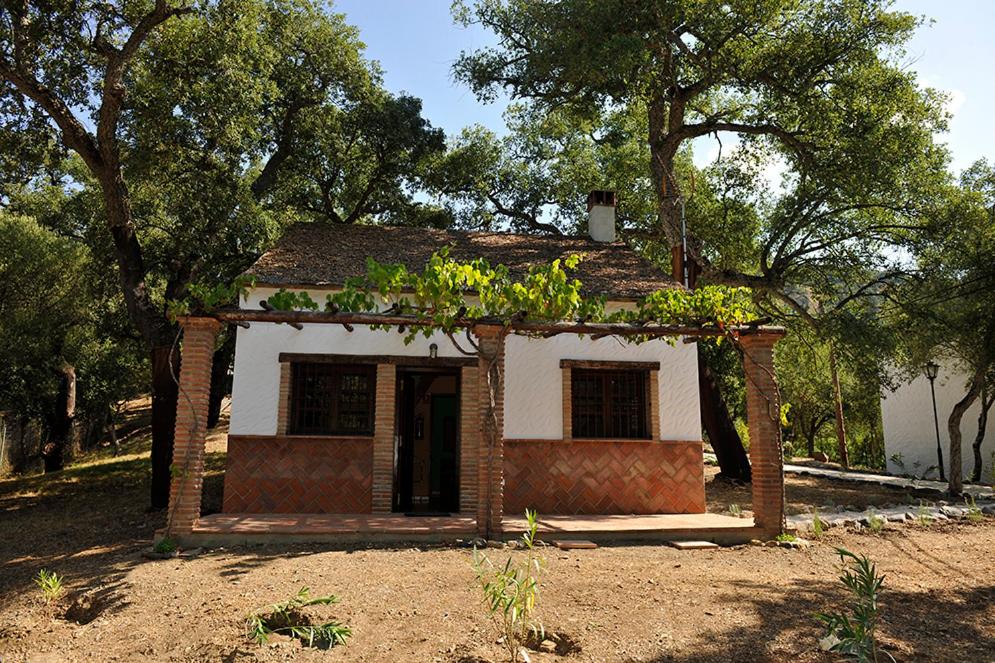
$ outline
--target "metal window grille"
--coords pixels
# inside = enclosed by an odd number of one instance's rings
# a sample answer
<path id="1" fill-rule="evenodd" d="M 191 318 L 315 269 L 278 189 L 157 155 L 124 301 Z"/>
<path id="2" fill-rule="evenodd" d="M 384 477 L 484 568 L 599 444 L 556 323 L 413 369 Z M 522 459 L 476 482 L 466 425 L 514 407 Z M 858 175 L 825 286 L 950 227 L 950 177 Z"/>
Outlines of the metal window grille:
<path id="1" fill-rule="evenodd" d="M 618 438 L 649 439 L 648 371 L 637 370 L 571 369 L 572 391 L 572 435 L 577 438 Z"/>
<path id="2" fill-rule="evenodd" d="M 292 365 L 290 434 L 307 435 L 371 435 L 373 431 L 376 369 L 373 365 L 343 365 L 319 363 L 296 363 Z"/>

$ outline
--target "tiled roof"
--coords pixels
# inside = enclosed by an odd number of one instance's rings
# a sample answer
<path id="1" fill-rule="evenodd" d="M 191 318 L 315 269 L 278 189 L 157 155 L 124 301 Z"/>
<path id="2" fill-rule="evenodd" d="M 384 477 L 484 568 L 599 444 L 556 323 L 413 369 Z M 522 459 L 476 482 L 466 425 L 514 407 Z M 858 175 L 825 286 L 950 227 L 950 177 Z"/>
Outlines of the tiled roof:
<path id="1" fill-rule="evenodd" d="M 679 288 L 679 284 L 623 243 L 600 243 L 584 237 L 561 237 L 488 232 L 468 232 L 396 226 L 310 223 L 292 225 L 280 240 L 245 273 L 256 277 L 257 285 L 285 286 L 340 286 L 347 278 L 365 275 L 367 255 L 384 264 L 402 264 L 411 270 L 420 270 L 434 251 L 449 244 L 451 258 L 462 260 L 483 258 L 493 265 L 504 264 L 515 278 L 523 276 L 531 265 L 542 264 L 577 253 L 586 255 L 572 275 L 581 280 L 587 295 L 605 295 L 612 299 L 636 299 L 660 289 Z"/>

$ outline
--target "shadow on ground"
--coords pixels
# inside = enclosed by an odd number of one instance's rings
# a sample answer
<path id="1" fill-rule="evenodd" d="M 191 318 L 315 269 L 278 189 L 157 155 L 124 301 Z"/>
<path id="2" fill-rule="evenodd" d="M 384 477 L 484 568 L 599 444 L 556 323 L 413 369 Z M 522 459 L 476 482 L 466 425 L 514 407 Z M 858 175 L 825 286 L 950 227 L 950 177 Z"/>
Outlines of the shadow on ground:
<path id="1" fill-rule="evenodd" d="M 719 616 L 707 628 L 708 637 L 678 653 L 668 653 L 652 659 L 653 663 L 711 663 L 722 660 L 752 662 L 840 660 L 837 656 L 819 651 L 818 640 L 825 634 L 815 618 L 817 612 L 844 609 L 848 597 L 839 584 L 825 580 L 807 582 L 795 581 L 779 587 L 749 582 L 732 583 L 733 589 L 721 600 L 741 606 L 747 602 L 760 620 L 759 626 L 751 628 L 723 628 Z M 991 628 L 986 611 L 995 599 L 995 585 L 928 593 L 888 590 L 886 582 L 880 605 L 879 643 L 900 663 L 918 661 L 987 661 L 995 649 L 995 629 Z M 936 615 L 954 616 L 951 621 L 940 622 Z M 924 638 L 923 632 L 933 635 Z"/>

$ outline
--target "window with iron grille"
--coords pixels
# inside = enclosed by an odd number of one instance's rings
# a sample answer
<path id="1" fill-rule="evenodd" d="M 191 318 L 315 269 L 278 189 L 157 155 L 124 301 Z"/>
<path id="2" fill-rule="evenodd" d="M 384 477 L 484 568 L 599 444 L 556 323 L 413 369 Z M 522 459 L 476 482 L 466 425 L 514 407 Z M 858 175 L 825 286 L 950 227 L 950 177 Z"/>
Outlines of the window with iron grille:
<path id="1" fill-rule="evenodd" d="M 376 367 L 372 365 L 344 365 L 320 363 L 292 363 L 289 433 L 300 435 L 373 435 Z"/>
<path id="2" fill-rule="evenodd" d="M 649 372 L 642 370 L 589 369 L 573 368 L 571 372 L 571 393 L 572 435 L 576 438 L 593 438 L 646 439 L 650 438 L 648 390 Z"/>

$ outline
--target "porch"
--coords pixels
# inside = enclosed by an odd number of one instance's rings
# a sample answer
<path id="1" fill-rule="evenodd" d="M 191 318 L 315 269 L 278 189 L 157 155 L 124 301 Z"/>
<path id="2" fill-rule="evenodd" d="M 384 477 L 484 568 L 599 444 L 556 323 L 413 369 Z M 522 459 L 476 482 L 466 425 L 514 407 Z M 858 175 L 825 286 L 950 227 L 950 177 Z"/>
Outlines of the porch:
<path id="1" fill-rule="evenodd" d="M 351 543 L 360 542 L 381 543 L 409 541 L 447 543 L 475 538 L 478 534 L 475 517 L 457 515 L 413 517 L 396 514 L 249 514 L 220 513 L 201 517 L 190 533 L 199 545 L 227 545 L 265 543 Z M 547 541 L 584 539 L 599 542 L 656 542 L 690 540 L 707 540 L 722 544 L 738 542 L 759 536 L 751 520 L 709 513 L 691 514 L 601 515 L 539 516 L 540 539 Z M 516 537 L 528 527 L 524 517 L 504 517 L 504 540 Z"/>
<path id="2" fill-rule="evenodd" d="M 458 377 L 457 397 L 462 415 L 456 422 L 460 442 L 458 499 L 423 516 L 407 515 L 409 506 L 392 499 L 398 430 L 401 366 L 377 357 L 372 433 L 362 438 L 333 437 L 321 440 L 321 451 L 336 463 L 307 448 L 308 439 L 278 434 L 266 440 L 229 437 L 229 461 L 233 444 L 251 443 L 253 453 L 237 455 L 267 469 L 260 481 L 250 466 L 242 479 L 237 462 L 226 470 L 224 514 L 201 516 L 205 421 L 210 381 L 210 360 L 217 332 L 223 322 L 295 324 L 299 321 L 324 325 L 400 324 L 397 316 L 240 310 L 184 320 L 180 388 L 184 395 L 177 412 L 174 475 L 167 532 L 175 540 L 192 543 L 453 540 L 459 538 L 511 538 L 525 527 L 520 515 L 525 507 L 538 508 L 547 537 L 621 541 L 711 540 L 725 544 L 776 535 L 783 528 L 783 485 L 776 385 L 773 372 L 773 347 L 782 330 L 747 326 L 738 331 L 746 369 L 755 521 L 703 513 L 700 443 L 657 439 L 605 442 L 567 437 L 558 441 L 504 438 L 504 393 L 501 382 L 491 395 L 481 375 L 504 373 L 505 339 L 509 333 L 537 333 L 525 323 L 504 327 L 491 321 L 473 323 L 467 331 L 477 338 L 479 354 L 447 369 Z M 689 337 L 715 335 L 713 329 L 563 323 L 542 328 L 543 335 L 576 334 L 675 336 Z M 288 371 L 281 369 L 280 403 L 289 385 Z M 265 455 L 265 445 L 281 447 L 280 453 Z M 444 358 L 431 356 L 421 360 L 433 365 Z M 647 430 L 657 433 L 658 421 L 651 421 Z M 334 493 L 334 504 L 325 504 L 328 491 Z"/>

